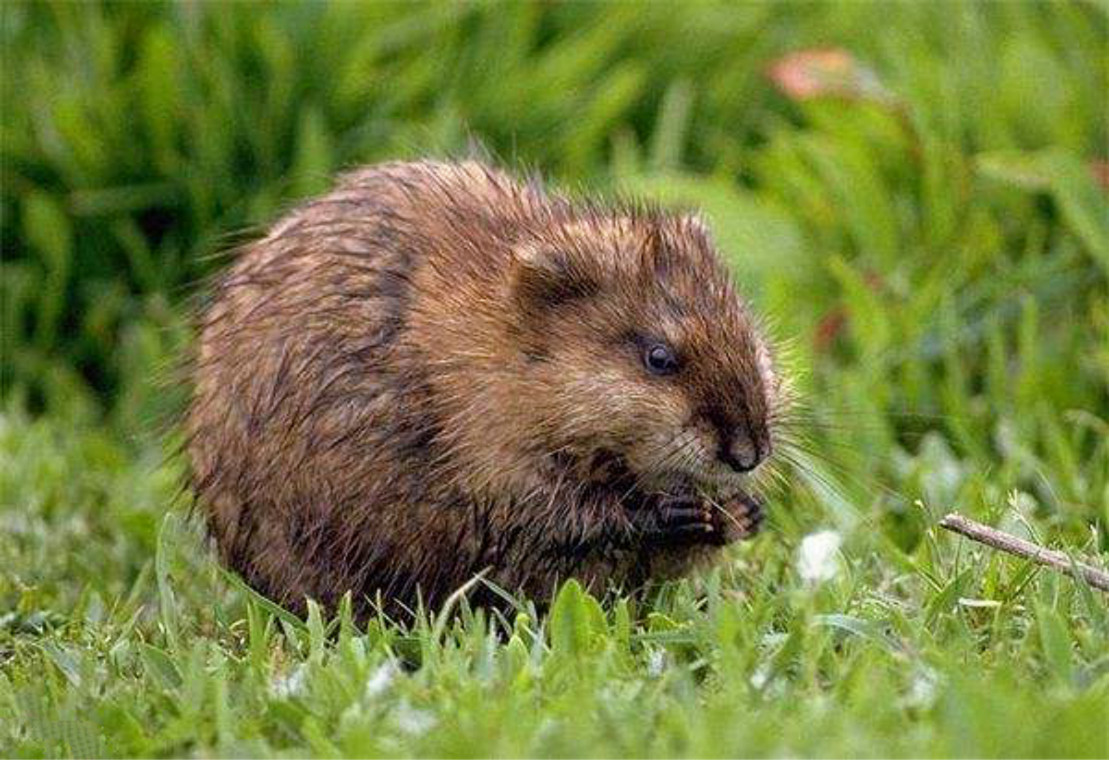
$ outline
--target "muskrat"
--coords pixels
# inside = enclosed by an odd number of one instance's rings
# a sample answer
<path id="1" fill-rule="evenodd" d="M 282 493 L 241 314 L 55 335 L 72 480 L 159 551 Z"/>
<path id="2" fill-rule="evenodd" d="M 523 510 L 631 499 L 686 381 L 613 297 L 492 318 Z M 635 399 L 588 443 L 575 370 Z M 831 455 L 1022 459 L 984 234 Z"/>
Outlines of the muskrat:
<path id="1" fill-rule="evenodd" d="M 420 162 L 375 165 L 343 176 L 336 189 L 293 210 L 261 239 L 246 246 L 218 283 L 201 317 L 187 428 L 192 487 L 223 560 L 263 594 L 300 611 L 307 596 L 331 606 L 349 589 L 362 612 L 380 600 L 393 611 L 437 604 L 482 570 L 491 584 L 543 600 L 559 580 L 574 577 L 594 591 L 680 575 L 731 542 L 755 533 L 762 513 L 751 475 L 772 452 L 786 394 L 759 322 L 736 292 L 700 218 L 624 202 L 578 202 L 480 162 Z"/>

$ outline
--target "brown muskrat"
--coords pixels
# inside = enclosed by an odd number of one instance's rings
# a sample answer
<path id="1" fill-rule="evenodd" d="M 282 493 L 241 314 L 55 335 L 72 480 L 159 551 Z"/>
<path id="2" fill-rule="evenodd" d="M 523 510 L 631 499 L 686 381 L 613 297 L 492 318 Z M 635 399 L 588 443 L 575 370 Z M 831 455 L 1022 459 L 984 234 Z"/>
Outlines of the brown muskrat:
<path id="1" fill-rule="evenodd" d="M 390 609 L 414 608 L 418 599 L 433 607 L 480 571 L 497 586 L 545 599 L 559 580 L 575 576 L 594 591 L 680 575 L 730 542 L 754 534 L 762 514 L 751 475 L 771 453 L 787 396 L 757 320 L 737 294 L 701 220 L 632 204 L 577 202 L 483 164 L 423 161 L 372 166 L 344 176 L 335 191 L 300 205 L 237 257 L 202 314 L 188 422 L 191 483 L 223 559 L 259 591 L 297 610 L 309 596 L 329 606 L 350 589 L 361 611 L 379 596 Z"/>

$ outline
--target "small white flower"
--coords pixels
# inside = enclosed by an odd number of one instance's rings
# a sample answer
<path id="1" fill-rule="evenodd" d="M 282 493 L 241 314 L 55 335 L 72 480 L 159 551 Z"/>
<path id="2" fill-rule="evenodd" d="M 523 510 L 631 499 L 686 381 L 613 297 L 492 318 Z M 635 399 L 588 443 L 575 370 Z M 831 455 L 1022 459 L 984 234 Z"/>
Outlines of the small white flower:
<path id="1" fill-rule="evenodd" d="M 401 732 L 411 735 L 418 735 L 426 733 L 437 724 L 436 718 L 431 712 L 413 707 L 407 700 L 402 700 L 393 711 L 393 716 L 396 726 Z"/>
<path id="2" fill-rule="evenodd" d="M 654 678 L 660 677 L 665 669 L 667 662 L 666 652 L 662 649 L 654 649 L 649 652 L 646 668 L 647 673 L 649 677 Z"/>
<path id="3" fill-rule="evenodd" d="M 366 682 L 364 689 L 364 694 L 366 699 L 371 700 L 383 694 L 392 684 L 399 672 L 399 669 L 393 660 L 388 660 L 374 671 Z"/>
<path id="4" fill-rule="evenodd" d="M 304 691 L 307 674 L 307 667 L 303 664 L 299 664 L 286 674 L 274 676 L 270 683 L 270 689 L 273 696 L 284 699 L 299 695 Z"/>
<path id="5" fill-rule="evenodd" d="M 830 580 L 839 573 L 837 554 L 842 543 L 841 534 L 831 529 L 810 534 L 803 539 L 798 552 L 796 568 L 803 580 L 809 583 L 817 583 Z"/>
<path id="6" fill-rule="evenodd" d="M 754 671 L 749 678 L 749 682 L 754 689 L 761 690 L 766 686 L 770 677 L 770 670 L 769 666 L 765 664 L 760 664 Z"/>
<path id="7" fill-rule="evenodd" d="M 1018 456 L 1022 451 L 1021 446 L 1019 442 L 1020 438 L 1015 426 L 1012 422 L 1006 419 L 1001 419 L 995 428 L 994 435 L 995 444 L 1004 458 Z"/>
<path id="8" fill-rule="evenodd" d="M 902 706 L 914 708 L 929 708 L 935 701 L 941 678 L 935 670 L 927 666 L 921 666 L 916 669 L 915 674 L 907 692 L 900 700 Z"/>

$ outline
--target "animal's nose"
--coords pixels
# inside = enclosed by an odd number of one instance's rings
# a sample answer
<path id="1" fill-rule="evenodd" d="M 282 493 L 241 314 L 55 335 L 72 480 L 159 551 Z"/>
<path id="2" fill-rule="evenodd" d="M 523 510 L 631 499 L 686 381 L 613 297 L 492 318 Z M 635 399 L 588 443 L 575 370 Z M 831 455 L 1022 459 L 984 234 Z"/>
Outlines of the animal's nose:
<path id="1" fill-rule="evenodd" d="M 756 468 L 767 456 L 769 447 L 766 443 L 762 442 L 745 430 L 739 430 L 727 441 L 721 441 L 719 457 L 721 461 L 737 472 L 748 472 Z"/>

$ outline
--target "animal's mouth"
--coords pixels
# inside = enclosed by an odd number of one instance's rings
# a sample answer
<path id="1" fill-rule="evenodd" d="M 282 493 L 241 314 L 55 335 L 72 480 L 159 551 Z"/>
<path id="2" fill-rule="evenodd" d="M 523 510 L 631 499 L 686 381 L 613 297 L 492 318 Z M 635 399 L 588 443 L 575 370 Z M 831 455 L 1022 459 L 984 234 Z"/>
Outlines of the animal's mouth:
<path id="1" fill-rule="evenodd" d="M 750 487 L 750 479 L 741 475 L 727 474 L 717 477 L 699 477 L 688 472 L 676 471 L 661 473 L 654 473 L 649 477 L 635 473 L 622 455 L 609 450 L 602 450 L 593 457 L 588 468 L 588 481 L 628 495 L 637 492 L 651 496 L 663 496 L 679 498 L 697 497 L 711 503 L 721 503 L 734 499 L 746 499 L 759 497 Z"/>
<path id="2" fill-rule="evenodd" d="M 686 497 L 697 496 L 709 501 L 723 501 L 750 494 L 752 480 L 745 475 L 728 471 L 708 468 L 690 472 L 678 470 L 657 474 L 653 479 L 657 489 L 669 495 Z"/>
<path id="3" fill-rule="evenodd" d="M 728 476 L 700 483 L 697 487 L 697 492 L 707 498 L 724 501 L 731 498 L 752 496 L 751 481 L 743 476 Z"/>

